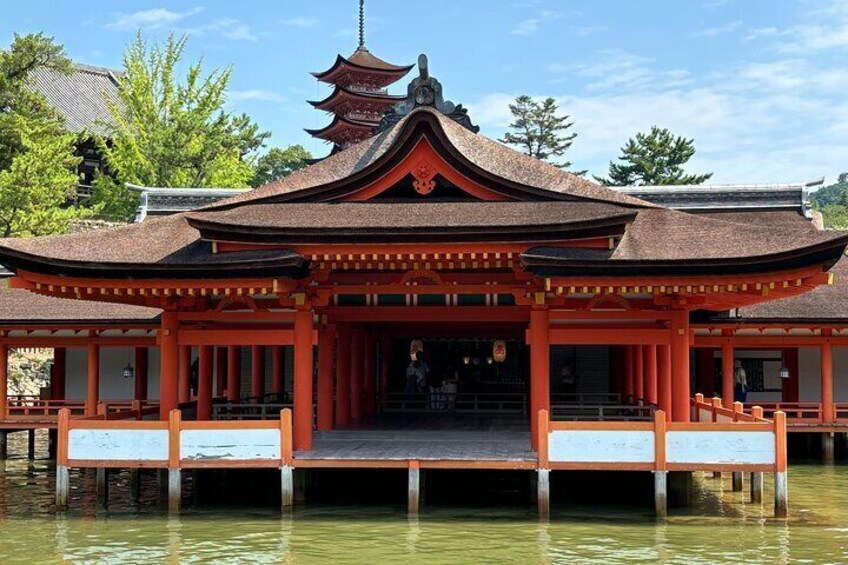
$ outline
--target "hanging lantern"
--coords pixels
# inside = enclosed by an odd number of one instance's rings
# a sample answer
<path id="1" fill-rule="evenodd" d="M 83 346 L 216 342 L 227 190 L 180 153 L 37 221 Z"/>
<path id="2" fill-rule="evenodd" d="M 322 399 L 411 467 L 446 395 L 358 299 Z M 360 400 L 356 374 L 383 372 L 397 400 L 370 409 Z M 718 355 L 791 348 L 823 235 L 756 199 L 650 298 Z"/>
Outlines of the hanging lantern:
<path id="1" fill-rule="evenodd" d="M 789 369 L 784 364 L 779 370 L 779 378 L 784 380 L 786 379 L 790 379 L 791 377 Z"/>
<path id="2" fill-rule="evenodd" d="M 469 365 L 471 360 L 470 356 L 469 355 L 465 355 L 462 357 L 462 361 L 464 365 Z"/>
<path id="3" fill-rule="evenodd" d="M 492 355 L 494 362 L 500 363 L 505 361 L 507 352 L 505 340 L 494 340 L 492 350 Z"/>
<path id="4" fill-rule="evenodd" d="M 494 361 L 493 357 L 491 356 L 490 356 L 486 358 L 486 362 L 491 365 Z"/>
<path id="5" fill-rule="evenodd" d="M 122 374 L 125 379 L 132 379 L 134 376 L 134 369 L 132 365 L 128 362 L 126 366 L 123 369 Z"/>

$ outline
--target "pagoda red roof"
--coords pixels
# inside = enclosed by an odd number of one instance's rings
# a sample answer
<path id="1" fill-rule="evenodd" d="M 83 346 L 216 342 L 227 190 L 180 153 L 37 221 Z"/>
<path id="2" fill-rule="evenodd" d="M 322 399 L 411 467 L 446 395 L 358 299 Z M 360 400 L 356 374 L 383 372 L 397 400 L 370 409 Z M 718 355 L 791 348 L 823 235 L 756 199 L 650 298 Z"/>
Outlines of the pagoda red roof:
<path id="1" fill-rule="evenodd" d="M 359 91 L 337 86 L 329 96 L 320 101 L 309 101 L 307 102 L 317 109 L 344 115 L 352 111 L 370 112 L 380 116 L 387 108 L 404 100 L 406 96 L 392 95 L 382 92 Z"/>
<path id="2" fill-rule="evenodd" d="M 343 147 L 351 143 L 355 143 L 371 136 L 373 130 L 377 125 L 378 121 L 363 121 L 344 117 L 336 114 L 330 124 L 320 129 L 305 129 L 306 132 L 315 137 L 326 140 Z"/>
<path id="3" fill-rule="evenodd" d="M 373 55 L 364 46 L 360 46 L 350 57 L 346 58 L 338 55 L 333 65 L 325 71 L 312 74 L 320 81 L 345 87 L 353 84 L 366 85 L 382 88 L 397 81 L 408 73 L 414 65 L 399 66 L 389 63 Z"/>

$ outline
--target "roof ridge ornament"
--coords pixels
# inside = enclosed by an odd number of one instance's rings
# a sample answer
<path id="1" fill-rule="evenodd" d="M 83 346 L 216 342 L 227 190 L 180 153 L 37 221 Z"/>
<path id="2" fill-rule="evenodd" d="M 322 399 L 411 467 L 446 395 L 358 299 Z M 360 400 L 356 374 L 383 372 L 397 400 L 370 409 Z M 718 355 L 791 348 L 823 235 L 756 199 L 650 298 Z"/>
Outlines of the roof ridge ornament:
<path id="1" fill-rule="evenodd" d="M 399 121 L 418 107 L 432 107 L 476 134 L 480 128 L 472 123 L 467 111 L 461 104 L 457 104 L 443 99 L 442 85 L 438 80 L 430 75 L 428 60 L 426 54 L 420 54 L 418 58 L 419 75 L 412 80 L 408 86 L 406 99 L 388 109 L 375 129 L 376 134 L 384 131 Z"/>

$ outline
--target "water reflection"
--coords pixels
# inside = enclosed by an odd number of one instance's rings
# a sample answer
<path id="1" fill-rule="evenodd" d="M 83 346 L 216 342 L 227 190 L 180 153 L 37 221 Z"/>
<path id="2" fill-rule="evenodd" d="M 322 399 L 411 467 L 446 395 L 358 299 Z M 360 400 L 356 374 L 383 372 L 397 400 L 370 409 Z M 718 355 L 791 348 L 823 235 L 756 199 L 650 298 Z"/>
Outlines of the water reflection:
<path id="1" fill-rule="evenodd" d="M 53 466 L 46 458 L 46 445 L 37 444 L 39 460 L 26 461 L 26 436 L 10 441 L 10 460 L 0 463 L 0 563 L 207 563 L 223 561 L 261 563 L 403 563 L 525 563 L 556 564 L 658 563 L 667 564 L 760 563 L 848 563 L 848 470 L 845 466 L 793 465 L 790 471 L 790 517 L 787 521 L 771 519 L 772 481 L 767 475 L 763 504 L 750 504 L 750 491 L 732 492 L 729 476 L 718 480 L 710 474 L 697 474 L 692 511 L 673 510 L 668 522 L 657 522 L 642 508 L 555 506 L 550 523 L 538 523 L 531 508 L 499 508 L 482 505 L 472 509 L 425 505 L 419 518 L 406 519 L 403 506 L 309 506 L 298 508 L 293 516 L 281 516 L 273 503 L 232 508 L 189 504 L 181 517 L 168 517 L 158 498 L 155 473 L 143 473 L 139 501 L 132 499 L 128 472 L 109 474 L 110 497 L 108 510 L 97 510 L 94 473 L 73 471 L 71 510 L 62 516 L 53 511 Z"/>

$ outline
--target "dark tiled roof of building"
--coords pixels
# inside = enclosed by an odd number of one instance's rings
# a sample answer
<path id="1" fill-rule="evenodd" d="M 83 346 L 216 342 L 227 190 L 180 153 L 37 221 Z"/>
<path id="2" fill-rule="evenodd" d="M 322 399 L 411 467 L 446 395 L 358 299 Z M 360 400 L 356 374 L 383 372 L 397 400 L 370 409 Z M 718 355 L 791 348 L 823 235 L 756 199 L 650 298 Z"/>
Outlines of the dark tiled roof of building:
<path id="1" fill-rule="evenodd" d="M 0 322 L 5 324 L 51 322 L 95 322 L 99 323 L 144 322 L 152 322 L 160 315 L 161 310 L 140 306 L 67 299 L 44 296 L 22 289 L 17 289 L 0 286 Z"/>
<path id="2" fill-rule="evenodd" d="M 386 131 L 330 156 L 315 164 L 295 172 L 284 178 L 247 193 L 220 202 L 210 208 L 240 204 L 245 202 L 277 198 L 283 196 L 293 199 L 298 191 L 314 188 L 337 181 L 361 172 L 378 162 L 389 150 L 412 118 L 423 113 L 433 117 L 433 126 L 441 129 L 449 143 L 472 165 L 495 176 L 526 186 L 572 197 L 635 206 L 653 206 L 647 202 L 599 185 L 519 152 L 502 144 L 470 131 L 436 110 L 424 107 L 417 109 Z"/>
<path id="3" fill-rule="evenodd" d="M 729 318 L 729 321 L 747 322 L 759 320 L 766 322 L 798 322 L 802 321 L 821 322 L 831 321 L 840 322 L 848 322 L 848 258 L 843 256 L 833 267 L 830 271 L 834 276 L 834 284 L 818 287 L 804 294 L 789 298 L 766 302 L 738 309 L 737 314 L 738 318 Z"/>
<path id="4" fill-rule="evenodd" d="M 74 72 L 66 75 L 49 69 L 38 69 L 31 74 L 31 88 L 44 96 L 50 104 L 62 115 L 69 130 L 75 132 L 86 131 L 107 136 L 112 119 L 107 99 L 119 104 L 117 72 L 109 69 L 79 64 L 74 64 Z"/>

